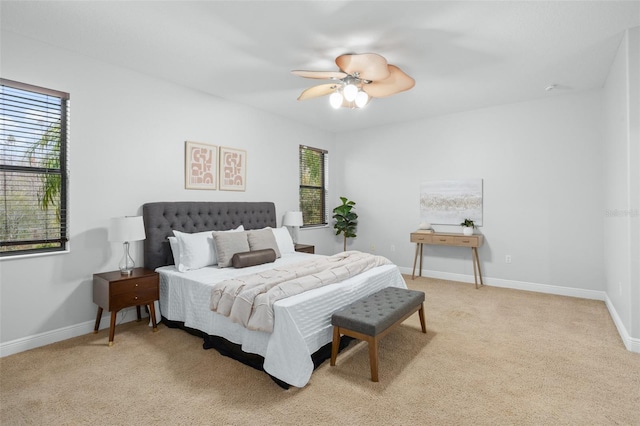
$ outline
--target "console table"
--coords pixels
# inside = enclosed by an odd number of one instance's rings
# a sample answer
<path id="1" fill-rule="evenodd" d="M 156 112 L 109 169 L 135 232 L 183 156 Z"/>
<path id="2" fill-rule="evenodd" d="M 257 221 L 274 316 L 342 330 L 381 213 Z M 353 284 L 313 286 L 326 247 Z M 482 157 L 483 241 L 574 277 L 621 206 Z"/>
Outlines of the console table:
<path id="1" fill-rule="evenodd" d="M 450 233 L 421 233 L 415 232 L 410 234 L 411 243 L 416 243 L 416 250 L 414 260 L 412 276 L 412 281 L 415 277 L 415 272 L 418 256 L 420 256 L 419 276 L 422 276 L 423 244 L 436 245 L 456 246 L 463 247 L 470 247 L 472 251 L 472 260 L 474 268 L 474 277 L 476 288 L 478 288 L 478 276 L 481 285 L 483 285 L 479 259 L 477 249 L 483 242 L 483 236 L 479 235 L 463 236 L 465 235 Z"/>

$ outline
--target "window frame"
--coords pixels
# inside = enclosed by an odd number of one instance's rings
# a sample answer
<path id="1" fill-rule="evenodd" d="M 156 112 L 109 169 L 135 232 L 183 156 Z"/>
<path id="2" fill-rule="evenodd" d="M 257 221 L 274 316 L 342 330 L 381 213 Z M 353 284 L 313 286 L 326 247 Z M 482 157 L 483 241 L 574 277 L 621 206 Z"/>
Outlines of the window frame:
<path id="1" fill-rule="evenodd" d="M 28 255 L 37 255 L 67 251 L 69 239 L 68 196 L 69 165 L 68 156 L 69 133 L 70 99 L 69 93 L 6 79 L 0 77 L 0 84 L 3 88 L 0 98 L 1 119 L 3 126 L 0 134 L 3 146 L 9 147 L 8 139 L 11 135 L 4 127 L 4 123 L 11 119 L 10 100 L 19 100 L 22 93 L 5 94 L 4 87 L 11 88 L 11 92 L 16 91 L 35 93 L 59 100 L 59 108 L 52 109 L 58 117 L 59 123 L 59 148 L 57 154 L 53 158 L 59 162 L 59 167 L 49 167 L 45 165 L 28 165 L 12 164 L 18 157 L 12 154 L 5 163 L 5 158 L 0 158 L 0 171 L 3 175 L 1 181 L 5 184 L 12 181 L 6 177 L 5 172 L 16 173 L 40 179 L 44 175 L 59 175 L 59 193 L 52 201 L 50 206 L 46 209 L 47 215 L 35 224 L 40 225 L 39 229 L 46 229 L 47 220 L 51 220 L 49 211 L 55 208 L 58 221 L 52 238 L 47 235 L 42 238 L 21 239 L 17 238 L 13 239 L 3 232 L 0 236 L 1 240 L 0 259 L 11 258 Z M 29 132 L 27 118 L 21 117 L 16 122 L 24 127 L 18 132 Z M 0 223 L 0 226 L 8 226 L 9 217 L 5 216 Z M 0 202 L 7 202 L 7 192 L 3 191 Z M 27 102 L 21 101 L 20 108 L 27 111 Z M 15 247 L 24 246 L 26 247 L 5 251 L 5 247 Z M 12 208 L 5 207 L 7 216 Z M 28 99 L 28 94 L 24 92 L 24 99 Z M 48 130 L 55 125 L 50 123 Z M 48 111 L 39 108 L 39 112 Z M 39 205 L 34 207 L 42 209 Z M 23 113 L 22 109 L 17 112 Z M 19 178 L 13 177 L 14 181 Z"/>
<path id="2" fill-rule="evenodd" d="M 329 160 L 328 151 L 323 149 L 312 147 L 305 145 L 299 145 L 299 207 L 303 214 L 303 224 L 302 228 L 306 228 L 323 227 L 328 226 L 328 213 L 327 209 L 328 201 L 328 166 Z M 321 163 L 320 167 L 321 179 L 322 184 L 319 186 L 309 185 L 303 184 L 303 150 L 308 150 L 316 152 L 321 155 Z M 302 195 L 302 191 L 309 189 L 319 190 L 323 192 L 320 198 L 320 206 L 322 221 L 320 222 L 308 222 L 308 219 L 305 214 L 306 210 L 303 205 Z"/>

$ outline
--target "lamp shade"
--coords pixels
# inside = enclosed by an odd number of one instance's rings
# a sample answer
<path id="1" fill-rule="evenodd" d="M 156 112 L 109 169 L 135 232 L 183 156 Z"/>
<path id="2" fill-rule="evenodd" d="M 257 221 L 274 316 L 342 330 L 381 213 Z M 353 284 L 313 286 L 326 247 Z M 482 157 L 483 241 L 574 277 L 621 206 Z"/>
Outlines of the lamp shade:
<path id="1" fill-rule="evenodd" d="M 288 211 L 287 213 L 286 211 L 283 221 L 283 225 L 286 226 L 303 226 L 303 217 L 302 212 L 298 211 Z"/>
<path id="2" fill-rule="evenodd" d="M 143 219 L 142 216 L 130 216 L 126 217 L 121 217 L 111 218 L 110 220 L 108 232 L 108 240 L 114 242 L 123 242 L 143 240 L 146 238 Z"/>

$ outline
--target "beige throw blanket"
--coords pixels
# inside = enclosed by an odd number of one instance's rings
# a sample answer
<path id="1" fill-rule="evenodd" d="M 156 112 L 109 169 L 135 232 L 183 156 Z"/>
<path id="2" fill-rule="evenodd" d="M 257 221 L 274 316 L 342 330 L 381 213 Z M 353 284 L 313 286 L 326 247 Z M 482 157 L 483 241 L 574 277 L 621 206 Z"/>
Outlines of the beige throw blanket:
<path id="1" fill-rule="evenodd" d="M 211 310 L 226 316 L 249 329 L 268 332 L 272 332 L 274 319 L 273 310 L 273 303 L 278 300 L 320 287 L 342 281 L 375 267 L 392 263 L 383 257 L 357 251 L 347 251 L 329 257 L 307 261 L 280 267 L 257 273 L 223 281 L 215 285 L 212 291 L 210 306 Z"/>

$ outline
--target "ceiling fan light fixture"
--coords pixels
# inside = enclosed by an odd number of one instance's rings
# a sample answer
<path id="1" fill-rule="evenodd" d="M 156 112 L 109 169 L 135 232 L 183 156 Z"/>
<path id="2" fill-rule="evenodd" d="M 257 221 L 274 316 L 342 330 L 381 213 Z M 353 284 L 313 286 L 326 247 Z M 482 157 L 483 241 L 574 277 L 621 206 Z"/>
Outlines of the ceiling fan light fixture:
<path id="1" fill-rule="evenodd" d="M 369 100 L 369 97 L 367 93 L 363 91 L 359 91 L 356 96 L 355 99 L 355 103 L 358 108 L 362 108 L 366 106 Z"/>
<path id="2" fill-rule="evenodd" d="M 415 81 L 396 66 L 387 63 L 386 58 L 374 53 L 366 53 L 362 54 L 344 54 L 337 57 L 335 61 L 340 71 L 316 71 L 294 70 L 293 74 L 301 77 L 328 80 L 333 82 L 317 85 L 304 90 L 297 100 L 304 100 L 326 95 L 330 95 L 330 103 L 333 108 L 337 109 L 341 107 L 353 109 L 365 108 L 372 98 L 382 98 L 411 89 L 415 86 Z"/>
<path id="3" fill-rule="evenodd" d="M 329 100 L 331 106 L 335 109 L 336 109 L 340 108 L 343 102 L 343 98 L 342 94 L 338 91 L 336 90 L 335 92 L 330 95 Z"/>
<path id="4" fill-rule="evenodd" d="M 355 100 L 358 93 L 358 88 L 355 84 L 349 83 L 344 86 L 343 91 L 344 98 L 349 102 L 353 102 Z"/>

